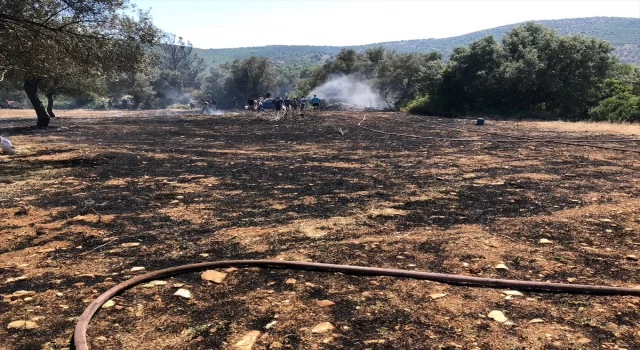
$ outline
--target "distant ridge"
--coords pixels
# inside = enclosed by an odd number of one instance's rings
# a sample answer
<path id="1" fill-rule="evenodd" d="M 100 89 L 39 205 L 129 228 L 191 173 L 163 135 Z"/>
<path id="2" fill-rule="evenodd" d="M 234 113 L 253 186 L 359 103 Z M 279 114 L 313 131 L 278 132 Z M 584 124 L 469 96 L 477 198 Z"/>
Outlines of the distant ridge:
<path id="1" fill-rule="evenodd" d="M 554 20 L 543 20 L 534 22 L 553 28 L 561 35 L 578 34 L 595 37 L 607 41 L 616 48 L 615 53 L 622 62 L 640 63 L 640 18 L 608 17 L 590 17 Z M 295 63 L 300 64 L 319 64 L 331 58 L 345 47 L 335 46 L 270 45 L 261 47 L 233 48 L 223 49 L 193 49 L 209 63 L 219 64 L 252 55 L 268 57 L 277 64 Z M 500 41 L 506 32 L 522 23 L 516 23 L 448 38 L 434 39 L 421 39 L 386 42 L 355 46 L 344 46 L 359 51 L 372 47 L 381 46 L 403 52 L 421 52 L 436 51 L 442 53 L 445 59 L 455 47 L 462 46 L 480 38 L 491 35 Z"/>

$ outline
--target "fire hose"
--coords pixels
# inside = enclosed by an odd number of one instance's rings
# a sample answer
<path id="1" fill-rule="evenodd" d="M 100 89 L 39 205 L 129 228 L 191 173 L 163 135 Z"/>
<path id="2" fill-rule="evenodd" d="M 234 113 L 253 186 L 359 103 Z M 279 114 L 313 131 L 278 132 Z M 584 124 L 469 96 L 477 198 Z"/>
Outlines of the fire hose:
<path id="1" fill-rule="evenodd" d="M 554 283 L 484 278 L 458 275 L 383 268 L 293 261 L 265 260 L 228 260 L 224 261 L 208 262 L 184 265 L 165 269 L 152 272 L 132 278 L 114 286 L 92 301 L 79 318 L 74 331 L 73 344 L 77 350 L 89 350 L 86 334 L 90 320 L 103 304 L 115 296 L 142 283 L 169 277 L 181 274 L 219 268 L 238 267 L 278 268 L 300 270 L 341 273 L 350 275 L 399 277 L 435 281 L 444 283 L 499 288 L 509 288 L 522 290 L 546 292 L 558 292 L 583 294 L 617 295 L 640 296 L 640 289 L 604 286 Z"/>

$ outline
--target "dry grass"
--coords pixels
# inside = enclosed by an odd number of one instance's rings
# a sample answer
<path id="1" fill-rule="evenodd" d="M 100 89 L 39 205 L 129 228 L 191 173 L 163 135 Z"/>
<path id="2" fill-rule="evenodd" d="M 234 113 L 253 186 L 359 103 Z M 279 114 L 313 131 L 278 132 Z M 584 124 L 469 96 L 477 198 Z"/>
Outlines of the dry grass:
<path id="1" fill-rule="evenodd" d="M 16 156 L 0 156 L 0 349 L 66 349 L 77 317 L 91 300 L 115 284 L 136 275 L 130 268 L 141 265 L 148 271 L 207 260 L 267 258 L 400 268 L 496 278 L 625 286 L 640 284 L 640 264 L 626 255 L 637 254 L 640 246 L 640 204 L 639 155 L 542 143 L 519 143 L 430 141 L 375 134 L 356 127 L 363 114 L 352 112 L 308 113 L 304 120 L 272 123 L 249 116 L 142 115 L 126 118 L 105 118 L 104 112 L 54 120 L 52 129 L 34 130 L 32 119 L 0 119 L 0 126 L 18 147 Z M 500 289 L 447 285 L 433 282 L 282 270 L 230 269 L 223 284 L 207 284 L 195 273 L 170 278 L 165 286 L 137 287 L 115 298 L 116 306 L 100 311 L 89 327 L 91 349 L 233 349 L 240 338 L 252 329 L 262 332 L 253 350 L 276 349 L 635 349 L 640 342 L 640 298 L 536 293 L 506 299 Z M 393 132 L 443 137 L 477 136 L 468 131 L 447 129 L 462 122 L 443 119 L 445 127 L 401 114 L 371 114 L 366 126 Z M 540 138 L 590 137 L 590 132 L 547 131 L 524 123 L 490 122 L 485 129 Z M 6 329 L 9 321 L 31 319 L 41 326 L 34 330 Z M 486 317 L 491 310 L 502 310 L 512 324 L 501 324 Z M 321 335 L 310 331 L 319 322 L 331 322 L 336 329 Z M 174 297 L 176 282 L 193 292 L 192 300 Z M 33 298 L 11 296 L 17 290 L 35 291 Z M 336 305 L 322 308 L 316 300 L 332 300 Z M 495 270 L 497 263 L 507 264 L 509 271 Z M 434 301 L 430 296 L 435 292 L 447 295 Z M 629 142 L 628 148 L 640 148 L 640 142 Z M 539 244 L 541 238 L 551 239 L 552 244 Z"/>
<path id="2" fill-rule="evenodd" d="M 602 134 L 633 136 L 640 136 L 640 124 L 620 123 L 598 122 L 590 122 L 586 121 L 578 122 L 548 121 L 538 121 L 534 122 L 521 122 L 517 123 L 522 127 L 527 128 L 535 128 L 540 129 L 540 131 L 573 132 L 584 132 Z"/>

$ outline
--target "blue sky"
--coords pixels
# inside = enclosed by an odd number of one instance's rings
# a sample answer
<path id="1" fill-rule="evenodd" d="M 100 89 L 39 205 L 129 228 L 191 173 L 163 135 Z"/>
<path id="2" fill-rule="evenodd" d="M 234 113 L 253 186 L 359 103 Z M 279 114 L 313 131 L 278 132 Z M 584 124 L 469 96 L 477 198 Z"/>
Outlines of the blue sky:
<path id="1" fill-rule="evenodd" d="M 600 16 L 640 17 L 640 0 L 606 0 L 602 1 L 576 0 L 565 1 L 555 0 L 522 1 L 518 0 L 486 1 L 388 0 L 306 0 L 250 0 L 131 0 L 140 9 L 150 10 L 156 25 L 166 31 L 181 36 L 200 48 L 219 48 L 274 45 L 354 45 L 399 40 L 449 37 L 498 26 L 531 20 Z"/>

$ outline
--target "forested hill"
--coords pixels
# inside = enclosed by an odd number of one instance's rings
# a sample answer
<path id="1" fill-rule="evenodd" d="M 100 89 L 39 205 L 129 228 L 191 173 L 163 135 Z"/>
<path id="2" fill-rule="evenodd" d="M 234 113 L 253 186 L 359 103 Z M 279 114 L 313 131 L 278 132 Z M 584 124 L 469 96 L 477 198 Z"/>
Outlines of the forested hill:
<path id="1" fill-rule="evenodd" d="M 607 41 L 616 47 L 616 55 L 624 62 L 631 62 L 640 63 L 640 18 L 602 17 L 535 21 L 552 28 L 562 35 L 579 34 L 596 37 Z M 295 46 L 272 45 L 261 47 L 238 48 L 224 49 L 196 49 L 195 51 L 209 63 L 220 64 L 238 58 L 242 58 L 253 55 L 260 56 L 265 56 L 277 63 L 317 64 L 331 58 L 343 48 L 336 46 Z M 488 29 L 454 37 L 438 39 L 423 39 L 387 42 L 349 47 L 359 51 L 371 47 L 381 46 L 394 49 L 400 52 L 414 52 L 437 51 L 442 53 L 445 59 L 455 47 L 466 45 L 471 42 L 491 34 L 499 41 L 507 31 L 521 23 L 509 25 Z"/>

